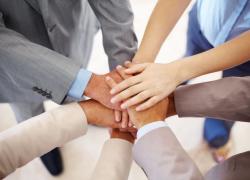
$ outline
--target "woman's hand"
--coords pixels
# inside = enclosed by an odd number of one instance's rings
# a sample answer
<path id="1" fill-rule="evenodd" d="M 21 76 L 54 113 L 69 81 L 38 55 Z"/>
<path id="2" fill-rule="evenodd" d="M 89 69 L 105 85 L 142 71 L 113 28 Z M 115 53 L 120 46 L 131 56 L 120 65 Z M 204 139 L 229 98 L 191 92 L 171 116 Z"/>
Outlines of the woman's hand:
<path id="1" fill-rule="evenodd" d="M 112 95 L 117 94 L 111 100 L 112 103 L 115 103 L 124 101 L 121 106 L 122 110 L 137 104 L 142 103 L 136 107 L 136 111 L 141 111 L 153 106 L 154 105 L 165 98 L 171 93 L 172 93 L 179 84 L 183 82 L 181 76 L 181 62 L 175 60 L 175 62 L 167 64 L 146 63 L 142 64 L 133 64 L 128 62 L 124 65 L 129 68 L 125 70 L 126 73 L 132 75 L 136 75 L 123 81 L 110 90 Z M 116 68 L 121 68 L 121 65 Z"/>

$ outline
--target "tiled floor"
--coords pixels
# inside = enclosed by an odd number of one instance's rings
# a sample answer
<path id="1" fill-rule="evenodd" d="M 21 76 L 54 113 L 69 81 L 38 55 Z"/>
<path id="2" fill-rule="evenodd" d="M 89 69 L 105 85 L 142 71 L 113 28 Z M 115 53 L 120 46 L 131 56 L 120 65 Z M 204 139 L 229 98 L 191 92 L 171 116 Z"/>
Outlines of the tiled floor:
<path id="1" fill-rule="evenodd" d="M 98 158 L 103 142 L 109 137 L 106 129 L 90 126 L 88 133 L 86 136 L 79 138 L 67 144 L 61 148 L 64 160 L 65 170 L 61 176 L 55 178 L 50 176 L 38 158 L 27 165 L 6 178 L 6 180 L 51 180 L 55 179 L 62 180 L 81 180 L 88 179 Z M 183 118 L 181 119 L 176 116 L 166 120 L 177 136 L 184 148 L 188 151 L 202 171 L 202 172 L 206 172 L 214 163 L 208 150 L 205 144 L 202 140 L 202 135 L 203 119 L 199 118 Z M 187 17 L 186 13 L 178 23 L 173 32 L 167 40 L 160 53 L 157 60 L 159 62 L 168 62 L 177 59 L 183 55 L 185 47 L 185 36 L 187 21 Z M 148 18 L 156 0 L 131 0 L 135 16 L 135 30 L 140 40 L 141 38 Z M 232 132 L 232 140 L 233 146 L 231 154 L 250 150 L 250 141 L 246 141 L 250 135 L 250 124 L 237 122 Z M 108 71 L 107 61 L 102 46 L 100 32 L 96 38 L 91 61 L 88 68 L 98 73 L 104 73 Z M 0 131 L 15 124 L 15 119 L 8 105 L 0 105 L 0 115 L 1 119 L 0 124 Z M 133 164 L 129 179 L 132 180 L 146 180 L 146 177 L 137 165 Z M 210 75 L 204 76 L 193 81 L 194 82 L 206 81 L 218 78 L 220 74 L 216 73 Z M 49 103 L 45 106 L 52 108 L 57 105 Z"/>

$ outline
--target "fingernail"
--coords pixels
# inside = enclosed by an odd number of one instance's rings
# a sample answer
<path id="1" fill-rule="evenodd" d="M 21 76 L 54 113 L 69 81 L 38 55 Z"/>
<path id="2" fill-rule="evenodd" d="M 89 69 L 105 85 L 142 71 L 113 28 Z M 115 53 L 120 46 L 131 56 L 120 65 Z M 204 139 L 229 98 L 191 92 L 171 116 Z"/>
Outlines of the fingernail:
<path id="1" fill-rule="evenodd" d="M 141 111 L 141 107 L 136 107 L 136 111 Z"/>
<path id="2" fill-rule="evenodd" d="M 132 63 L 129 61 L 125 61 L 125 65 L 126 64 Z"/>
<path id="3" fill-rule="evenodd" d="M 121 107 L 122 109 L 126 109 L 127 107 L 127 105 L 126 104 L 122 104 Z"/>
<path id="4" fill-rule="evenodd" d="M 123 67 L 120 65 L 119 65 L 115 68 L 120 69 Z"/>
<path id="5" fill-rule="evenodd" d="M 107 81 L 111 79 L 109 76 L 106 76 L 105 78 Z"/>
<path id="6" fill-rule="evenodd" d="M 110 94 L 114 94 L 115 93 L 115 89 L 111 89 L 110 92 Z"/>
<path id="7" fill-rule="evenodd" d="M 111 104 L 112 102 L 114 104 L 116 99 L 114 98 L 112 98 L 111 100 Z"/>

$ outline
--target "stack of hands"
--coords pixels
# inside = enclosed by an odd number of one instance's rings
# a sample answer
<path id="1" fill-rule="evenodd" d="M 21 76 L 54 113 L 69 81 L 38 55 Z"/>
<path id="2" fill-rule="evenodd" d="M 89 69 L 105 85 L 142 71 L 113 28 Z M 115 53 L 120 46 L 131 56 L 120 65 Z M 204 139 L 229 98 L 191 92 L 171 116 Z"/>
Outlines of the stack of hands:
<path id="1" fill-rule="evenodd" d="M 85 91 L 85 95 L 90 97 L 96 100 L 90 100 L 79 103 L 86 113 L 89 124 L 112 128 L 111 134 L 111 138 L 119 138 L 124 139 L 133 143 L 136 136 L 137 129 L 138 129 L 150 123 L 157 121 L 163 121 L 165 118 L 176 114 L 174 104 L 174 97 L 172 94 L 166 93 L 166 87 L 162 86 L 151 88 L 158 80 L 151 79 L 147 77 L 157 77 L 149 75 L 156 72 L 151 64 L 133 64 L 130 62 L 125 62 L 124 67 L 120 66 L 111 72 L 105 75 L 94 75 L 91 79 L 88 86 Z M 156 88 L 158 92 L 154 92 Z"/>

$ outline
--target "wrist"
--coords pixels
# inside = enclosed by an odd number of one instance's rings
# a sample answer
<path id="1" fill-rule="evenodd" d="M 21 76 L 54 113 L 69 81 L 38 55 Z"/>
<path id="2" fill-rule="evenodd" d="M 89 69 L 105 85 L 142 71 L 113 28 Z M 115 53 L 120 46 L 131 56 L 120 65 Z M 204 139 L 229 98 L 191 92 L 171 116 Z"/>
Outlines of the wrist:
<path id="1" fill-rule="evenodd" d="M 140 51 L 138 51 L 132 60 L 133 63 L 138 63 L 136 64 L 143 63 L 154 62 L 155 58 L 154 56 L 147 55 L 144 53 L 140 53 Z"/>
<path id="2" fill-rule="evenodd" d="M 185 58 L 179 62 L 180 64 L 180 73 L 179 78 L 182 82 L 181 83 L 189 80 L 196 77 L 200 76 L 202 71 L 202 67 L 199 65 L 199 61 L 196 57 L 198 56 L 193 56 Z M 204 62 L 203 60 L 202 64 Z"/>
<path id="3" fill-rule="evenodd" d="M 102 80 L 102 75 L 98 75 L 93 73 L 91 76 L 91 77 L 89 81 L 86 88 L 85 87 L 84 95 L 89 97 L 93 97 L 94 92 L 95 92 L 98 85 Z"/>
<path id="4" fill-rule="evenodd" d="M 174 97 L 174 93 L 170 94 L 168 98 L 169 102 L 169 103 L 167 111 L 167 117 L 173 116 L 177 114 L 176 111 Z"/>
<path id="5" fill-rule="evenodd" d="M 137 126 L 138 126 L 137 129 L 139 129 L 151 123 L 159 121 L 164 121 L 162 120 L 152 120 L 148 121 L 138 121 Z"/>
<path id="6" fill-rule="evenodd" d="M 122 132 L 118 129 L 112 129 L 111 136 L 110 138 L 113 139 L 121 139 L 129 142 L 133 144 L 135 139 L 132 135 L 131 133 L 127 132 Z"/>
<path id="7" fill-rule="evenodd" d="M 93 115 L 92 109 L 94 109 L 90 106 L 92 106 L 92 101 L 90 100 L 86 100 L 88 101 L 83 101 L 79 102 L 79 104 L 84 112 L 87 119 L 88 124 L 91 124 Z"/>

